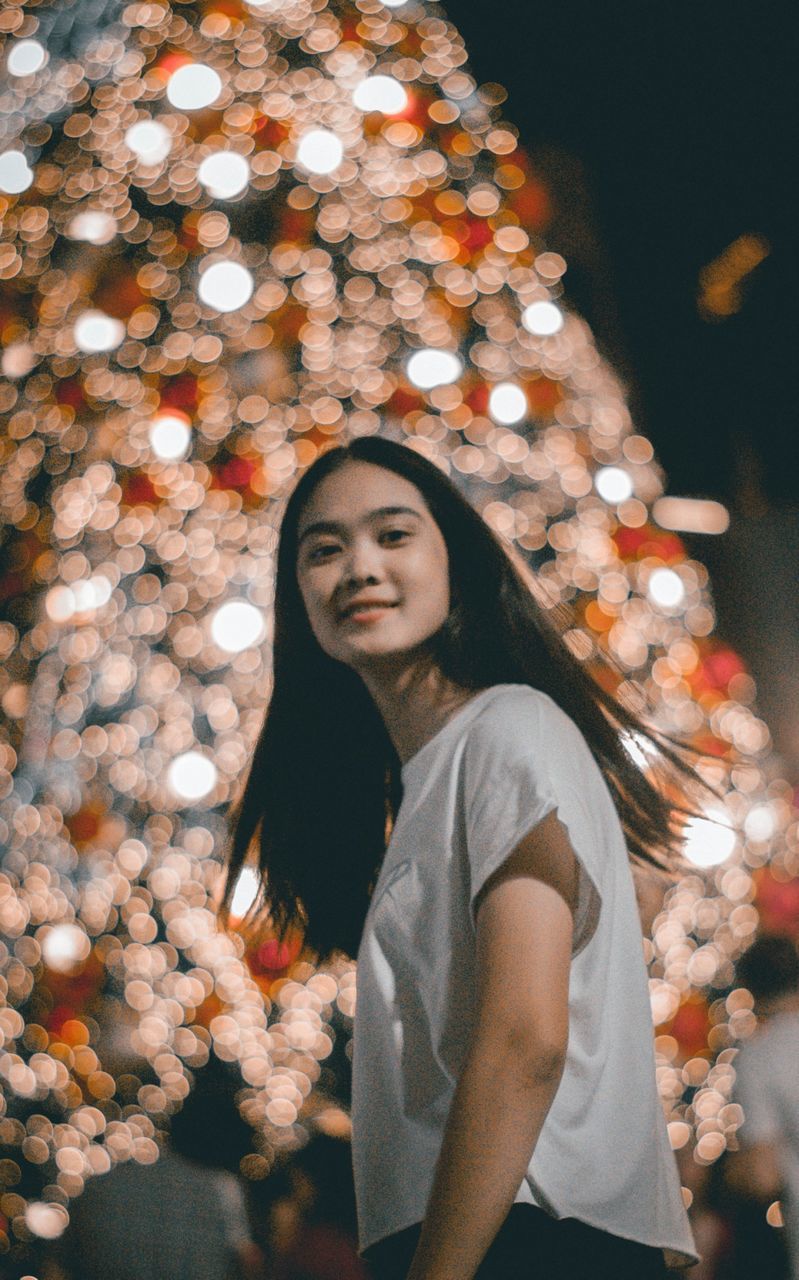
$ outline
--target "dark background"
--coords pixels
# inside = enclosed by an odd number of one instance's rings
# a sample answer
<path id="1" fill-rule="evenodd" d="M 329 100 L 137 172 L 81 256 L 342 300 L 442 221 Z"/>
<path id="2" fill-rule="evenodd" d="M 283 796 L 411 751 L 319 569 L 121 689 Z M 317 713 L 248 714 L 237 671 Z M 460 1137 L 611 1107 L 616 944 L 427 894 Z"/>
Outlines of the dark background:
<path id="1" fill-rule="evenodd" d="M 758 705 L 773 733 L 784 773 L 797 785 L 799 775 L 799 428 L 794 381 L 799 330 L 796 321 L 796 203 L 790 192 L 796 162 L 798 15 L 797 5 L 711 0 L 683 3 L 555 0 L 545 5 L 523 0 L 449 0 L 444 7 L 463 35 L 477 83 L 498 82 L 509 91 L 503 112 L 553 191 L 556 217 L 546 238 L 570 265 L 564 280 L 567 297 L 590 323 L 601 348 L 626 383 L 636 428 L 651 439 L 667 476 L 667 494 L 721 499 L 731 511 L 730 530 L 722 536 L 685 537 L 690 552 L 709 567 L 721 635 L 742 654 L 759 684 Z M 743 282 L 741 311 L 722 320 L 706 321 L 697 310 L 700 271 L 746 232 L 766 237 L 771 253 Z"/>
<path id="2" fill-rule="evenodd" d="M 799 459 L 791 365 L 796 339 L 794 286 L 788 260 L 795 237 L 796 207 L 787 190 L 795 165 L 799 23 L 796 4 L 670 3 L 569 0 L 504 0 L 496 6 L 477 0 L 451 0 L 446 9 L 463 35 L 477 82 L 498 81 L 509 91 L 503 112 L 519 129 L 522 143 L 553 177 L 556 208 L 568 219 L 578 201 L 590 223 L 577 265 L 561 245 L 551 244 L 571 262 L 564 282 L 569 296 L 588 319 L 604 350 L 627 379 L 639 427 L 652 439 L 675 493 L 733 499 L 741 450 L 762 463 L 764 488 L 770 500 L 793 502 Z M 696 305 L 699 271 L 746 231 L 765 235 L 771 255 L 747 277 L 741 312 L 715 324 L 700 318 Z"/>

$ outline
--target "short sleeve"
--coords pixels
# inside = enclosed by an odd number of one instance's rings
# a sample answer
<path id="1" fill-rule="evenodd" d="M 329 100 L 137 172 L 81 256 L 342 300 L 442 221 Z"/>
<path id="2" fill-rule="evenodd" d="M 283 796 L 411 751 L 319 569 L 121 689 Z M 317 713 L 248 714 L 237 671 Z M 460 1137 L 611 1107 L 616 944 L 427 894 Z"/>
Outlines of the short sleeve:
<path id="1" fill-rule="evenodd" d="M 464 755 L 465 822 L 470 884 L 470 904 L 473 921 L 476 899 L 491 875 L 500 867 L 524 836 L 554 809 L 567 828 L 578 865 L 579 880 L 573 947 L 573 955 L 583 949 L 596 929 L 601 903 L 600 893 L 587 868 L 587 859 L 583 856 L 584 816 L 572 779 L 563 778 L 556 789 L 551 776 L 545 726 L 542 722 L 542 711 L 534 695 L 506 702 L 504 709 L 499 699 L 471 728 Z M 580 840 L 575 839 L 575 827 L 580 826 Z M 571 793 L 571 805 L 563 800 Z"/>
<path id="2" fill-rule="evenodd" d="M 776 1102 L 769 1087 L 768 1068 L 764 1071 L 759 1061 L 758 1044 L 744 1045 L 737 1055 L 734 1062 L 736 1076 L 734 1094 L 735 1099 L 743 1109 L 744 1117 L 739 1133 L 741 1144 L 747 1147 L 776 1140 L 780 1134 L 780 1125 Z"/>

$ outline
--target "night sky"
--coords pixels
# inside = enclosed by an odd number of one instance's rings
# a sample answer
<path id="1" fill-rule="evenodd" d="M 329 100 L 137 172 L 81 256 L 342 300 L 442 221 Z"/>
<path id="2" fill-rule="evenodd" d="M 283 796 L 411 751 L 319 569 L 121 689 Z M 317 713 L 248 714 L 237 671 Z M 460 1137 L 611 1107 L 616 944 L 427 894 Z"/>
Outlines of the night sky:
<path id="1" fill-rule="evenodd" d="M 477 82 L 499 81 L 510 93 L 503 110 L 533 158 L 566 152 L 582 175 L 584 189 L 579 198 L 593 224 L 597 250 L 587 270 L 563 244 L 549 243 L 575 265 L 565 276 L 566 295 L 590 322 L 601 346 L 627 382 L 637 427 L 651 438 L 667 473 L 670 493 L 741 501 L 742 471 L 751 479 L 760 470 L 766 498 L 779 505 L 795 503 L 799 461 L 791 367 L 796 344 L 795 279 L 789 259 L 794 239 L 795 204 L 787 196 L 795 149 L 797 20 L 795 4 L 677 3 L 559 0 L 546 5 L 524 0 L 505 0 L 497 5 L 471 0 L 449 0 L 446 10 L 463 35 Z M 709 324 L 697 310 L 698 272 L 747 231 L 766 237 L 772 251 L 744 282 L 740 313 Z M 556 204 L 570 201 L 568 164 L 555 193 Z"/>

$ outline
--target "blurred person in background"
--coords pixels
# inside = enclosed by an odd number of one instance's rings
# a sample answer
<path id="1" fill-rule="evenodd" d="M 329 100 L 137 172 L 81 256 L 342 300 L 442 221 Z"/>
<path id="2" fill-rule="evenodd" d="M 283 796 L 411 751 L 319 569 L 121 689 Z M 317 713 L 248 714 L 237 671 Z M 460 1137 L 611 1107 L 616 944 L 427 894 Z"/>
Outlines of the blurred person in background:
<path id="1" fill-rule="evenodd" d="M 739 1150 L 729 1153 L 726 1175 L 731 1189 L 746 1201 L 758 1203 L 763 1215 L 775 1201 L 780 1201 L 792 1280 L 799 1280 L 799 957 L 794 941 L 782 936 L 764 936 L 757 939 L 737 964 L 737 982 L 752 993 L 758 1026 L 751 1038 L 744 1042 L 733 1062 L 736 1074 L 734 1099 L 743 1107 L 744 1119 L 738 1132 Z M 770 1269 L 765 1269 L 762 1254 L 757 1261 L 757 1275 L 762 1278 L 785 1274 L 780 1257 L 775 1256 Z M 770 1220 L 775 1221 L 776 1210 L 771 1208 Z"/>
<path id="2" fill-rule="evenodd" d="M 109 1173 L 90 1178 L 83 1193 L 70 1206 L 71 1222 L 63 1241 L 45 1274 L 45 1280 L 222 1280 L 263 1280 L 263 1257 L 252 1238 L 241 1181 L 233 1171 L 251 1146 L 251 1133 L 230 1096 L 213 1084 L 199 1083 L 172 1120 L 170 1138 L 153 1164 L 141 1164 L 132 1159 L 114 1166 Z"/>
<path id="3" fill-rule="evenodd" d="M 733 1250 L 733 1234 L 732 1225 L 724 1211 L 723 1197 L 720 1193 L 719 1163 L 708 1164 L 695 1160 L 696 1140 L 690 1140 L 676 1151 L 676 1157 L 682 1185 L 690 1194 L 689 1215 L 694 1236 L 701 1261 L 689 1272 L 690 1280 L 730 1280 L 727 1269 Z"/>
<path id="4" fill-rule="evenodd" d="M 269 1203 L 265 1213 L 267 1236 L 264 1244 L 267 1280 L 369 1280 L 369 1273 L 357 1253 L 355 1200 L 349 1142 L 342 1138 L 317 1133 L 303 1150 L 293 1154 L 283 1168 L 272 1174 L 264 1187 Z"/>

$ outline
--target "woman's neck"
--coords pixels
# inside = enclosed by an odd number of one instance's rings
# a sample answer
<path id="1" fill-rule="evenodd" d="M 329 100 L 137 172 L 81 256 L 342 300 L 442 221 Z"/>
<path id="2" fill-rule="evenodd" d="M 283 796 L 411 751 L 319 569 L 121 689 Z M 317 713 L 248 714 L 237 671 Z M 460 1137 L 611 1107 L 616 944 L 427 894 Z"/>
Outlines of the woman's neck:
<path id="1" fill-rule="evenodd" d="M 401 666 L 371 666 L 359 672 L 381 716 L 402 764 L 406 762 L 441 729 L 456 711 L 474 696 L 477 690 L 464 688 L 447 679 L 440 670 L 427 660 Z"/>

